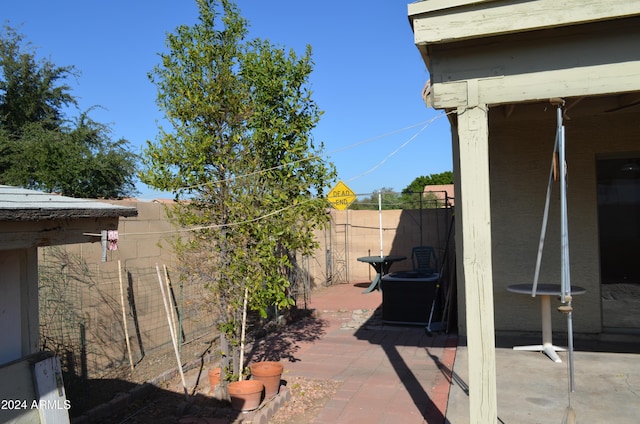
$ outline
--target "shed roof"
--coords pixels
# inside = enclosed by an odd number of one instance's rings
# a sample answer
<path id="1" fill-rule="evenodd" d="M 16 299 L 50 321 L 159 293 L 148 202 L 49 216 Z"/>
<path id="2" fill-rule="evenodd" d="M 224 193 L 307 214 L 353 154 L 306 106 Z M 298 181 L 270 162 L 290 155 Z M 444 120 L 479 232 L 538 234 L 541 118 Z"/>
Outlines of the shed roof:
<path id="1" fill-rule="evenodd" d="M 46 193 L 10 186 L 0 185 L 0 221 L 32 221 L 50 219 L 106 218 L 137 216 L 137 208 L 116 205 L 94 200 L 73 198 L 50 193 Z"/>

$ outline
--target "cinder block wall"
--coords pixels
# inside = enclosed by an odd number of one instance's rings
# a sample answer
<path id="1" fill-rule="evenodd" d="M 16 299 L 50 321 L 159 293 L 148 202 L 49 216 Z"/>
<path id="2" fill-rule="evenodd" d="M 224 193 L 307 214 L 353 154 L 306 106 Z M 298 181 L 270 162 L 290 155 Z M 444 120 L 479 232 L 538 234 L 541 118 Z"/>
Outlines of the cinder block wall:
<path id="1" fill-rule="evenodd" d="M 90 373 L 127 361 L 120 289 L 122 283 L 128 334 L 134 362 L 153 349 L 170 344 L 171 340 L 156 267 L 160 270 L 163 279 L 165 266 L 171 278 L 178 264 L 169 241 L 179 233 L 166 217 L 166 204 L 128 200 L 108 202 L 136 207 L 139 216 L 120 219 L 117 250 L 107 250 L 106 262 L 100 261 L 103 254 L 99 236 L 91 243 L 64 246 L 69 263 L 61 269 L 53 247 L 40 248 L 40 267 L 51 267 L 49 273 L 59 280 L 67 280 L 71 274 L 82 275 L 51 289 L 52 282 L 41 281 L 40 317 L 43 331 L 53 339 L 63 339 L 71 351 L 79 349 L 81 342 L 87 346 L 86 358 L 75 358 L 76 362 L 85 362 Z M 360 211 L 342 211 L 330 210 L 331 222 L 325 229 L 319 229 L 316 234 L 319 247 L 311 257 L 298 259 L 302 278 L 307 278 L 313 287 L 350 282 L 371 281 L 374 271 L 368 264 L 356 261 L 358 257 L 380 254 L 380 219 L 382 219 L 382 254 L 406 256 L 406 260 L 395 264 L 391 271 L 411 269 L 411 248 L 420 245 L 432 245 L 440 256 L 444 251 L 452 209 L 426 209 L 421 212 L 416 210 Z M 176 278 L 172 280 L 173 294 L 181 309 L 183 330 L 187 341 L 214 330 L 210 296 L 206 288 L 178 282 Z M 70 261 L 72 257 L 80 258 L 81 264 Z M 86 262 L 87 270 L 81 269 Z"/>
<path id="2" fill-rule="evenodd" d="M 333 277 L 333 282 L 362 281 L 370 279 L 371 268 L 368 264 L 357 261 L 358 257 L 379 255 L 381 248 L 384 255 L 407 256 L 406 260 L 395 264 L 392 270 L 411 270 L 411 250 L 414 246 L 427 245 L 435 247 L 439 257 L 444 254 L 453 209 L 395 210 L 372 211 L 360 210 L 349 210 L 341 211 L 330 209 L 331 221 L 326 228 L 317 230 L 316 237 L 319 247 L 312 258 L 300 258 L 300 266 L 308 271 L 314 284 L 325 284 L 328 278 Z M 93 267 L 117 274 L 117 260 L 121 261 L 122 268 L 144 268 L 155 269 L 156 264 L 173 269 L 176 261 L 169 239 L 179 234 L 166 217 L 165 204 L 130 200 L 108 202 L 138 208 L 138 217 L 120 218 L 118 250 L 107 252 L 107 262 L 101 262 L 102 248 L 98 236 L 95 243 L 68 246 L 68 250 L 78 254 Z"/>
<path id="3" fill-rule="evenodd" d="M 319 246 L 313 257 L 300 263 L 304 269 L 306 263 L 313 282 L 324 283 L 326 278 L 327 252 L 330 252 L 336 270 L 342 265 L 343 273 L 340 277 L 340 282 L 369 280 L 370 268 L 368 264 L 356 261 L 358 257 L 376 255 L 380 254 L 381 238 L 383 254 L 406 256 L 407 260 L 396 264 L 392 270 L 411 269 L 410 255 L 413 246 L 426 245 L 435 247 L 439 256 L 444 253 L 450 221 L 453 215 L 453 209 L 440 209 L 372 211 L 364 210 L 330 210 L 331 220 L 327 227 L 316 231 L 316 240 Z M 172 267 L 176 262 L 168 239 L 178 234 L 166 217 L 164 204 L 125 200 L 111 203 L 137 207 L 139 213 L 137 217 L 121 218 L 119 227 L 120 239 L 118 251 L 108 253 L 110 262 L 121 258 L 123 265 L 141 267 L 145 266 L 154 267 L 157 262 Z M 96 243 L 84 248 L 84 256 L 89 255 L 93 258 L 99 258 L 100 244 Z"/>
<path id="4" fill-rule="evenodd" d="M 453 209 L 426 209 L 421 212 L 417 210 L 399 210 L 365 211 L 361 210 L 331 211 L 331 226 L 317 235 L 320 244 L 316 264 L 324 266 L 311 272 L 318 281 L 326 278 L 328 266 L 326 264 L 326 252 L 332 252 L 334 277 L 339 282 L 350 281 L 354 282 L 370 281 L 374 271 L 370 265 L 356 259 L 360 257 L 380 255 L 382 242 L 382 255 L 405 256 L 406 260 L 392 264 L 391 271 L 411 270 L 411 251 L 413 247 L 423 245 L 434 246 L 439 258 L 443 256 L 446 243 L 449 225 Z"/>
<path id="5" fill-rule="evenodd" d="M 110 252 L 110 259 L 121 258 L 124 265 L 134 267 L 155 267 L 155 263 L 166 264 L 170 269 L 175 263 L 175 258 L 169 240 L 178 234 L 176 229 L 166 217 L 165 204 L 152 202 L 145 202 L 129 200 L 108 202 L 111 203 L 136 207 L 138 211 L 138 217 L 121 218 L 119 227 L 120 239 L 118 252 Z"/>

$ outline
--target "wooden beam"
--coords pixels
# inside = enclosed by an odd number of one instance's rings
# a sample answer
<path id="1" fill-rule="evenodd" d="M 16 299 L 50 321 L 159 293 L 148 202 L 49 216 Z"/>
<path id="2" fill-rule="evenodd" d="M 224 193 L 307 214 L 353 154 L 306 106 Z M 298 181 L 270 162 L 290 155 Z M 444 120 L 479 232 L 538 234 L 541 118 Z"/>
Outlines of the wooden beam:
<path id="1" fill-rule="evenodd" d="M 598 65 L 580 68 L 550 70 L 527 74 L 482 78 L 478 79 L 474 90 L 470 90 L 467 81 L 460 81 L 437 83 L 432 82 L 431 89 L 427 104 L 436 109 L 457 108 L 480 103 L 493 105 L 543 100 L 554 97 L 579 97 L 627 92 L 640 91 L 640 61 Z"/>
<path id="2" fill-rule="evenodd" d="M 409 16 L 424 13 L 440 11 L 444 9 L 454 8 L 463 6 L 467 6 L 479 3 L 489 2 L 498 0 L 430 0 L 427 2 L 414 2 L 408 4 L 408 11 Z"/>
<path id="3" fill-rule="evenodd" d="M 32 222 L 33 221 L 0 222 L 0 249 L 22 249 L 36 247 L 93 242 L 100 242 L 100 237 L 87 236 L 88 233 L 99 234 L 103 230 L 114 230 L 118 228 L 119 221 L 117 217 L 110 218 L 95 218 L 71 220 L 56 220 Z"/>
<path id="4" fill-rule="evenodd" d="M 537 0 L 535 1 L 465 1 L 457 1 L 452 8 L 444 2 L 438 2 L 439 10 L 431 5 L 432 1 L 416 2 L 409 6 L 409 18 L 413 26 L 415 45 L 422 45 L 478 38 L 578 24 L 640 15 L 640 2 L 620 0 Z"/>
<path id="5" fill-rule="evenodd" d="M 494 311 L 491 242 L 491 218 L 489 178 L 488 123 L 487 111 L 485 104 L 472 108 L 458 109 L 458 122 L 460 190 L 460 202 L 456 201 L 462 220 L 462 256 L 465 292 L 467 339 L 469 362 L 469 385 L 470 423 L 497 423 L 496 370 L 495 359 Z"/>

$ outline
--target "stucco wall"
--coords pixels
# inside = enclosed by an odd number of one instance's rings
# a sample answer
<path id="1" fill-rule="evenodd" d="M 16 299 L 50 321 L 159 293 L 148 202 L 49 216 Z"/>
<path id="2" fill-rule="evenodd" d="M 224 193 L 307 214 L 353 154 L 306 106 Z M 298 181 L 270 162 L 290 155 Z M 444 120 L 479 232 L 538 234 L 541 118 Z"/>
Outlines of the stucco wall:
<path id="1" fill-rule="evenodd" d="M 513 283 L 532 283 L 534 272 L 555 134 L 556 117 L 554 108 L 541 108 L 538 113 L 526 119 L 506 119 L 497 112 L 490 114 L 490 163 L 495 324 L 496 330 L 540 330 L 540 317 L 539 300 L 508 292 L 505 287 Z M 638 151 L 639 128 L 628 114 L 610 114 L 589 118 L 572 117 L 566 121 L 566 154 L 569 184 L 567 190 L 571 283 L 586 288 L 586 294 L 574 297 L 573 323 L 575 332 L 596 333 L 601 332 L 601 311 L 596 178 L 595 166 L 598 155 L 615 152 Z M 560 283 L 560 231 L 559 188 L 557 182 L 553 187 L 547 233 L 539 282 Z M 566 330 L 566 318 L 555 311 L 558 301 L 551 304 L 554 329 Z"/>

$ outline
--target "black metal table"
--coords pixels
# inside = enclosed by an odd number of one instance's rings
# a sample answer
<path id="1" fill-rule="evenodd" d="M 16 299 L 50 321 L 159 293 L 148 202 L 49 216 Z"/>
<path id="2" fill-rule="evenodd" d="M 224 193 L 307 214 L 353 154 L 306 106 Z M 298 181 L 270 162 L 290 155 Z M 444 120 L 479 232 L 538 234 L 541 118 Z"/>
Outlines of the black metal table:
<path id="1" fill-rule="evenodd" d="M 376 275 L 370 285 L 363 293 L 369 293 L 376 289 L 378 289 L 381 281 L 382 276 L 388 274 L 390 269 L 391 265 L 395 262 L 406 260 L 406 256 L 369 256 L 365 257 L 361 257 L 357 258 L 358 261 L 368 263 L 375 269 Z"/>

